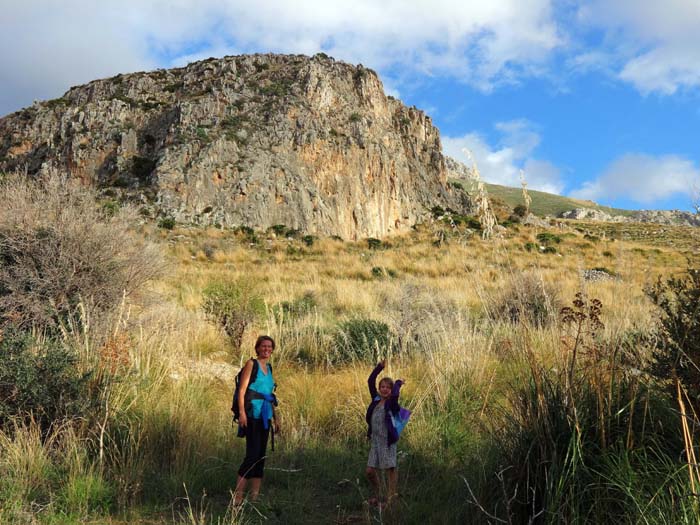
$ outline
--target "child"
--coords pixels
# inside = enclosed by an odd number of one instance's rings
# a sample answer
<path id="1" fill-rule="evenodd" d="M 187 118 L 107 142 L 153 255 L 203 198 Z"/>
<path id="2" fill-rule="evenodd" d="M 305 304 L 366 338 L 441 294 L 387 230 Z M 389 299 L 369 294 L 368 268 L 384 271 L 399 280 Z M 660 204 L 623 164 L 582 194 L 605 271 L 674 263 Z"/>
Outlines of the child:
<path id="1" fill-rule="evenodd" d="M 377 364 L 368 379 L 368 386 L 372 401 L 367 410 L 366 419 L 368 426 L 367 436 L 371 443 L 366 472 L 367 477 L 372 487 L 375 496 L 369 499 L 369 503 L 375 506 L 379 504 L 379 478 L 377 470 L 382 470 L 386 472 L 388 480 L 388 492 L 387 505 L 397 494 L 397 442 L 399 438 L 399 434 L 407 422 L 410 412 L 400 407 L 398 401 L 400 388 L 405 383 L 400 379 L 395 382 L 390 377 L 384 377 L 379 383 L 379 391 L 376 386 L 376 378 L 385 367 L 385 360 Z"/>

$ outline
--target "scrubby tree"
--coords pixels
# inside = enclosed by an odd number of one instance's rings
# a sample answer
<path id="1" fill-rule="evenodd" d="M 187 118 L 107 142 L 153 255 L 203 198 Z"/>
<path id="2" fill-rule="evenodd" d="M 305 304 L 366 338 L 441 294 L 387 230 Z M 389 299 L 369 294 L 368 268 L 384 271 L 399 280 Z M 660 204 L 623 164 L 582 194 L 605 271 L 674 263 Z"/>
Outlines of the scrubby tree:
<path id="1" fill-rule="evenodd" d="M 73 179 L 54 174 L 35 179 L 21 173 L 4 177 L 0 182 L 0 308 L 0 328 L 10 325 L 23 329 L 31 328 L 52 332 L 58 331 L 69 321 L 107 313 L 114 310 L 124 299 L 132 298 L 142 291 L 145 283 L 162 271 L 162 263 L 157 249 L 131 231 L 137 215 L 129 206 L 116 209 L 100 206 L 95 191 Z"/>
<path id="2" fill-rule="evenodd" d="M 685 276 L 668 278 L 665 282 L 660 279 L 647 292 L 648 296 L 661 310 L 660 327 L 660 343 L 655 355 L 656 359 L 655 370 L 657 376 L 665 380 L 676 378 L 692 400 L 696 412 L 700 415 L 700 269 L 689 269 Z"/>
<path id="3" fill-rule="evenodd" d="M 203 291 L 203 298 L 202 307 L 208 318 L 219 325 L 224 331 L 228 337 L 234 350 L 240 350 L 245 329 L 265 310 L 265 304 L 254 283 L 246 279 L 226 280 L 211 282 Z"/>

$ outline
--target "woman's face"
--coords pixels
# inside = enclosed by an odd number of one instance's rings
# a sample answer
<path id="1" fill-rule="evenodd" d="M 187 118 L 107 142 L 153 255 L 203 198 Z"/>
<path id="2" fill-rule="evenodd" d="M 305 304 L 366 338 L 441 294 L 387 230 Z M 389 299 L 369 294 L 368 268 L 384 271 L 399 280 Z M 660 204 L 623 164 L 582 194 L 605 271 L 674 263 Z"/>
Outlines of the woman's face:
<path id="1" fill-rule="evenodd" d="M 256 350 L 258 357 L 262 359 L 266 359 L 270 357 L 273 351 L 273 347 L 272 342 L 267 340 L 263 340 L 259 345 Z"/>

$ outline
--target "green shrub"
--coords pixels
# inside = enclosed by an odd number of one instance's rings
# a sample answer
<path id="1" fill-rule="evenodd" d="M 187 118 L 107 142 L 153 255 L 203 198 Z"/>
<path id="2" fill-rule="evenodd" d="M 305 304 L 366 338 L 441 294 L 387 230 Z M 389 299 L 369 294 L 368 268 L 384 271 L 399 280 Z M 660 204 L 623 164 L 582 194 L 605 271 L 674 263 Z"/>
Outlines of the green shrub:
<path id="1" fill-rule="evenodd" d="M 530 242 L 528 242 L 524 244 L 524 249 L 529 252 L 534 251 L 538 251 L 538 246 L 536 243 Z"/>
<path id="2" fill-rule="evenodd" d="M 614 255 L 612 252 L 606 250 L 606 251 L 601 252 L 603 253 L 601 254 L 605 257 L 611 258 L 615 256 Z"/>
<path id="3" fill-rule="evenodd" d="M 177 91 L 180 91 L 184 86 L 184 82 L 182 81 L 178 81 L 167 85 L 162 89 L 166 92 L 173 93 Z"/>
<path id="4" fill-rule="evenodd" d="M 368 246 L 369 250 L 376 250 L 381 248 L 382 247 L 382 243 L 383 242 L 378 239 L 374 238 L 368 238 L 366 239 Z"/>
<path id="5" fill-rule="evenodd" d="M 371 272 L 372 276 L 376 278 L 381 279 L 388 277 L 392 278 L 396 276 L 396 272 L 395 270 L 382 267 L 372 267 Z"/>
<path id="6" fill-rule="evenodd" d="M 588 233 L 584 235 L 584 239 L 595 243 L 600 241 L 600 237 L 590 234 L 589 235 Z"/>
<path id="7" fill-rule="evenodd" d="M 287 230 L 287 229 L 286 225 L 282 224 L 277 224 L 270 227 L 269 231 L 273 232 L 276 236 L 282 236 Z"/>
<path id="8" fill-rule="evenodd" d="M 555 247 L 551 246 L 545 246 L 543 250 L 542 249 L 542 253 L 548 254 L 552 254 L 557 253 L 557 251 Z"/>
<path id="9" fill-rule="evenodd" d="M 664 281 L 660 277 L 654 285 L 646 290 L 647 295 L 659 309 L 659 342 L 655 351 L 656 362 L 652 367 L 652 371 L 661 381 L 666 382 L 672 377 L 676 377 L 691 399 L 696 414 L 700 414 L 700 269 L 689 268 L 684 276 L 670 278 Z M 674 385 L 671 385 L 671 393 L 676 396 Z"/>
<path id="10" fill-rule="evenodd" d="M 196 136 L 199 141 L 203 143 L 207 143 L 211 140 L 210 139 L 208 132 L 206 128 L 201 126 L 196 128 Z"/>
<path id="11" fill-rule="evenodd" d="M 304 235 L 301 240 L 304 244 L 309 247 L 313 246 L 313 245 L 315 241 L 315 237 L 311 235 Z"/>
<path id="12" fill-rule="evenodd" d="M 553 244 L 559 244 L 562 240 L 560 236 L 553 234 L 549 232 L 542 232 L 537 235 L 536 238 L 541 244 L 546 246 Z"/>
<path id="13" fill-rule="evenodd" d="M 293 317 L 300 317 L 312 311 L 318 305 L 316 297 L 314 293 L 310 291 L 297 298 L 293 301 L 284 301 L 278 304 L 274 309 L 275 313 L 282 314 Z"/>
<path id="14" fill-rule="evenodd" d="M 170 216 L 165 216 L 167 217 L 162 217 L 158 222 L 158 227 L 162 229 L 168 230 L 172 230 L 176 226 L 176 222 L 174 218 Z"/>
<path id="15" fill-rule="evenodd" d="M 241 344 L 245 329 L 259 316 L 265 312 L 265 305 L 262 297 L 253 283 L 244 279 L 237 280 L 216 281 L 207 285 L 203 292 L 202 308 L 209 319 L 218 324 L 228 336 L 234 350 L 240 350 Z"/>
<path id="16" fill-rule="evenodd" d="M 72 349 L 52 340 L 38 341 L 29 335 L 8 327 L 0 336 L 0 427 L 6 429 L 13 418 L 18 417 L 28 420 L 32 418 L 39 423 L 43 430 L 47 430 L 51 424 L 65 417 L 73 417 L 83 415 L 90 404 L 87 382 L 89 375 L 78 372 L 78 357 Z"/>
<path id="17" fill-rule="evenodd" d="M 437 219 L 442 216 L 445 215 L 446 212 L 441 206 L 437 205 L 431 208 L 431 213 L 433 217 L 433 218 Z"/>
<path id="18" fill-rule="evenodd" d="M 524 218 L 527 214 L 528 210 L 526 206 L 522 204 L 517 204 L 513 209 L 513 214 L 519 217 Z"/>
<path id="19" fill-rule="evenodd" d="M 349 117 L 349 121 L 353 123 L 358 122 L 362 119 L 360 118 L 362 118 L 360 114 L 356 112 L 352 112 Z"/>
<path id="20" fill-rule="evenodd" d="M 356 318 L 344 322 L 340 324 L 334 338 L 334 354 L 330 360 L 335 363 L 344 363 L 358 360 L 367 362 L 376 361 L 388 350 L 394 338 L 386 323 L 375 320 L 363 318 Z"/>
<path id="21" fill-rule="evenodd" d="M 156 166 L 156 161 L 144 157 L 134 156 L 131 161 L 131 165 L 130 170 L 132 174 L 142 181 L 146 180 L 154 170 Z"/>

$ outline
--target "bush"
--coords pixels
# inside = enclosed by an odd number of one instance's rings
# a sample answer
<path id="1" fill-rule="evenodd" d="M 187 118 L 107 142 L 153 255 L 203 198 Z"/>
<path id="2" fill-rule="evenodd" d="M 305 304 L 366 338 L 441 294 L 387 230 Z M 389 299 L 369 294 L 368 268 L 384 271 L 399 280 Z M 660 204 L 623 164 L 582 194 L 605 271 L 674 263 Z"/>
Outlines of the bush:
<path id="1" fill-rule="evenodd" d="M 145 157 L 136 156 L 132 158 L 130 172 L 140 180 L 145 182 L 156 167 L 156 161 Z"/>
<path id="2" fill-rule="evenodd" d="M 527 214 L 528 210 L 526 206 L 522 204 L 517 204 L 513 209 L 513 214 L 521 218 L 524 218 Z"/>
<path id="3" fill-rule="evenodd" d="M 162 229 L 169 230 L 173 230 L 176 224 L 175 218 L 168 216 L 165 217 L 162 217 L 158 222 L 158 227 Z"/>
<path id="4" fill-rule="evenodd" d="M 275 313 L 280 314 L 280 313 L 294 317 L 300 317 L 312 311 L 317 305 L 316 295 L 310 291 L 292 301 L 282 301 L 275 309 Z"/>
<path id="5" fill-rule="evenodd" d="M 0 425 L 4 430 L 14 418 L 19 417 L 28 420 L 32 418 L 46 431 L 51 424 L 61 418 L 83 415 L 89 404 L 87 385 L 88 376 L 80 373 L 77 366 L 78 358 L 74 351 L 60 343 L 50 340 L 40 342 L 28 335 L 8 327 L 0 336 Z"/>
<path id="6" fill-rule="evenodd" d="M 551 246 L 545 246 L 543 250 L 542 249 L 542 253 L 548 254 L 552 253 L 551 254 L 557 253 L 557 251 L 555 247 Z"/>
<path id="7" fill-rule="evenodd" d="M 559 244 L 562 240 L 560 236 L 547 232 L 542 232 L 537 235 L 536 238 L 541 244 L 547 246 L 553 244 Z"/>
<path id="8" fill-rule="evenodd" d="M 655 353 L 656 362 L 652 368 L 653 374 L 666 383 L 671 377 L 676 377 L 692 401 L 696 414 L 700 414 L 700 269 L 688 269 L 687 274 L 681 277 L 672 277 L 663 282 L 660 277 L 655 285 L 646 290 L 647 295 L 660 309 L 659 343 Z"/>
<path id="9" fill-rule="evenodd" d="M 280 236 L 284 234 L 287 230 L 288 229 L 285 225 L 281 224 L 277 224 L 270 227 L 269 230 L 273 232 L 276 236 Z"/>
<path id="10" fill-rule="evenodd" d="M 490 305 L 492 313 L 496 319 L 502 320 L 514 323 L 525 322 L 538 327 L 546 326 L 556 319 L 561 303 L 557 288 L 546 284 L 541 277 L 533 273 L 513 274 L 509 283 Z"/>
<path id="11" fill-rule="evenodd" d="M 367 238 L 366 241 L 367 239 L 368 248 L 372 250 L 380 249 L 382 247 L 382 243 L 379 239 L 373 238 Z"/>
<path id="12" fill-rule="evenodd" d="M 356 318 L 341 323 L 334 338 L 334 346 L 335 354 L 330 361 L 337 363 L 344 363 L 356 360 L 367 361 L 377 361 L 389 347 L 394 338 L 387 324 L 383 322 L 364 318 Z"/>
<path id="13" fill-rule="evenodd" d="M 446 213 L 444 209 L 441 206 L 437 205 L 432 208 L 431 209 L 431 213 L 433 217 L 433 218 L 437 219 L 442 216 Z"/>
<path id="14" fill-rule="evenodd" d="M 304 235 L 301 240 L 304 244 L 309 247 L 313 246 L 313 245 L 315 241 L 315 237 L 311 235 Z"/>
<path id="15" fill-rule="evenodd" d="M 106 211 L 98 202 L 95 193 L 74 180 L 53 175 L 34 180 L 20 176 L 9 176 L 0 182 L 0 280 L 0 328 L 9 324 L 22 328 L 33 327 L 41 331 L 53 331 L 72 319 L 92 317 L 93 324 L 101 315 L 114 311 L 125 298 L 136 298 L 146 282 L 158 275 L 163 267 L 160 255 L 155 248 L 130 232 L 130 225 L 136 222 L 137 213 L 128 206 Z"/>
<path id="16" fill-rule="evenodd" d="M 538 245 L 532 242 L 528 242 L 524 244 L 524 249 L 529 252 L 538 250 Z"/>
<path id="17" fill-rule="evenodd" d="M 203 291 L 203 297 L 202 308 L 209 319 L 221 326 L 228 337 L 233 347 L 236 351 L 240 350 L 243 336 L 246 328 L 259 316 L 263 314 L 265 310 L 264 301 L 251 281 L 240 279 L 232 281 L 218 281 L 210 283 Z"/>
<path id="18" fill-rule="evenodd" d="M 392 278 L 396 277 L 396 271 L 392 269 L 383 267 L 374 267 L 371 269 L 371 273 L 374 278 L 382 279 L 386 277 Z"/>

